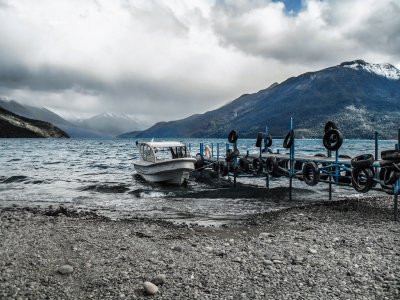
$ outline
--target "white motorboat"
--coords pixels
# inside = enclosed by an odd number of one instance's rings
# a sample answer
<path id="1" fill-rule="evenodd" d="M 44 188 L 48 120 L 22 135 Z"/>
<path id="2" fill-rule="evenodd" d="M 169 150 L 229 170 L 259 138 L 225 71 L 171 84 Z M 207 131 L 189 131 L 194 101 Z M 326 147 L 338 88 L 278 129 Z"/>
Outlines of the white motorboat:
<path id="1" fill-rule="evenodd" d="M 187 148 L 186 145 L 180 142 L 168 141 L 163 142 L 143 142 L 138 144 L 141 161 L 134 162 L 134 167 L 137 173 L 149 182 L 160 182 L 181 185 L 184 181 L 184 180 L 189 178 L 189 172 L 193 170 L 196 159 L 191 157 L 190 153 Z"/>

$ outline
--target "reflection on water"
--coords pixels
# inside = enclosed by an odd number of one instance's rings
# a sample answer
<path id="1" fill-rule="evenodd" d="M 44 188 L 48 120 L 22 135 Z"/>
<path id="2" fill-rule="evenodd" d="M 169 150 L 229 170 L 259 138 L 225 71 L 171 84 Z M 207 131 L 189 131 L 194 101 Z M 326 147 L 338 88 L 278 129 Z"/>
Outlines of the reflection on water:
<path id="1" fill-rule="evenodd" d="M 232 196 L 232 193 L 220 189 L 212 190 L 210 186 L 204 183 L 190 182 L 188 187 L 171 187 L 147 183 L 136 176 L 131 163 L 138 158 L 138 151 L 134 140 L 122 139 L 0 139 L 0 206 L 8 206 L 14 204 L 45 207 L 62 203 L 73 207 L 95 209 L 102 213 L 117 218 L 134 216 L 194 220 L 207 222 L 211 220 L 230 220 L 239 219 L 246 215 L 301 203 L 305 201 L 326 199 L 327 186 L 322 184 L 310 189 L 304 183 L 294 180 L 296 202 L 288 203 L 285 191 L 281 189 L 274 189 L 259 196 L 255 196 L 254 191 L 239 193 L 240 197 Z M 362 140 L 346 140 L 340 152 L 352 156 L 364 153 L 374 153 L 374 141 Z M 321 140 L 296 140 L 296 154 L 312 155 L 318 153 L 325 153 Z M 219 142 L 219 153 L 225 152 L 225 140 L 219 139 L 198 140 L 193 139 L 183 141 L 189 144 L 193 155 L 198 153 L 200 141 L 210 145 L 215 156 Z M 255 140 L 238 140 L 238 146 L 241 153 L 258 153 L 258 149 L 254 147 Z M 239 178 L 239 182 L 253 185 L 255 190 L 265 185 L 265 178 Z M 289 185 L 287 178 L 271 179 L 271 188 Z M 393 149 L 396 141 L 380 141 L 380 150 Z M 336 195 L 355 193 L 352 189 L 336 188 Z M 275 140 L 274 145 L 282 146 L 282 140 Z M 282 154 L 287 150 L 280 147 Z M 208 193 L 199 193 L 203 191 L 211 191 Z"/>

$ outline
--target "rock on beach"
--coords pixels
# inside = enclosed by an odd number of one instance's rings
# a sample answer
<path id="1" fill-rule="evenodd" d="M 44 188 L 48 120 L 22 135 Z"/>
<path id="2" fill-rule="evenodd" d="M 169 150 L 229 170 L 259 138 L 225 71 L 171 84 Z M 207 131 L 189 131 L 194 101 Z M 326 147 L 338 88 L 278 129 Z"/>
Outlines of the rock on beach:
<path id="1" fill-rule="evenodd" d="M 151 282 L 147 281 L 143 283 L 143 287 L 144 287 L 146 293 L 150 295 L 153 295 L 157 293 L 158 291 L 158 287 L 154 284 Z"/>

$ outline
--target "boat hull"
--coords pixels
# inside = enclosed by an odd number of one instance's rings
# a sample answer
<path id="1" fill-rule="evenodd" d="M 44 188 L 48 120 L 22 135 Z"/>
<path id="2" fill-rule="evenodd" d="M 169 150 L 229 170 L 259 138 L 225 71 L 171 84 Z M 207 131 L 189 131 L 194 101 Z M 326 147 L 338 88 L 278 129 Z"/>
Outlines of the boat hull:
<path id="1" fill-rule="evenodd" d="M 184 180 L 189 178 L 190 171 L 194 170 L 194 163 L 196 160 L 192 158 L 182 158 L 180 159 L 173 159 L 150 164 L 146 162 L 138 162 L 134 163 L 134 167 L 138 175 L 142 176 L 146 181 L 157 183 L 163 183 L 181 185 L 184 181 Z"/>

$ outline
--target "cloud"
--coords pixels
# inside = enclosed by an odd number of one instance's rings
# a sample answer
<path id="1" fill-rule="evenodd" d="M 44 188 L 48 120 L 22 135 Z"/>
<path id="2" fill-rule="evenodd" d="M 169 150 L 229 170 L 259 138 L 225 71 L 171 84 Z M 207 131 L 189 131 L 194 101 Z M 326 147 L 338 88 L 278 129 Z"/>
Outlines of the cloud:
<path id="1" fill-rule="evenodd" d="M 380 1 L 360 0 L 338 1 L 303 1 L 302 10 L 290 14 L 282 2 L 265 0 L 215 1 L 209 0 L 187 1 L 127 0 L 112 1 L 44 0 L 36 2 L 25 0 L 14 1 L 0 0 L 0 94 L 27 104 L 45 106 L 65 116 L 88 116 L 107 111 L 127 113 L 152 122 L 179 118 L 213 109 L 243 94 L 263 89 L 272 83 L 311 70 L 330 66 L 346 60 L 361 58 L 375 62 L 389 62 L 399 65 L 400 40 L 396 29 L 400 27 L 398 2 L 385 0 Z"/>
<path id="2" fill-rule="evenodd" d="M 274 58 L 284 63 L 309 64 L 314 65 L 323 62 L 333 62 L 360 57 L 367 58 L 382 57 L 398 62 L 400 57 L 400 39 L 398 31 L 400 27 L 400 2 L 393 0 L 372 1 L 374 0 L 325 1 L 309 0 L 304 2 L 305 7 L 295 16 L 288 15 L 282 2 L 263 1 L 262 5 L 248 6 L 231 5 L 224 2 L 216 4 L 213 20 L 215 30 L 224 46 L 232 46 L 248 54 L 268 58 Z"/>

